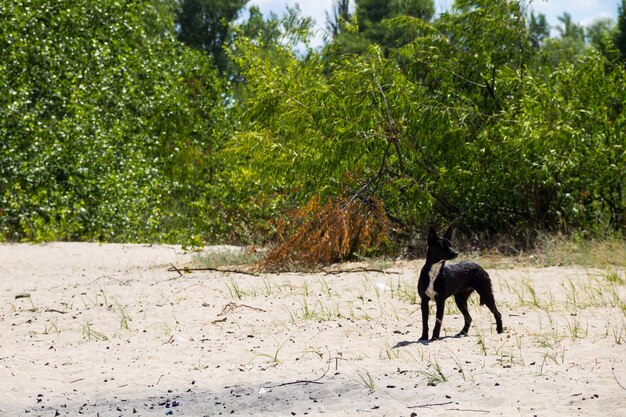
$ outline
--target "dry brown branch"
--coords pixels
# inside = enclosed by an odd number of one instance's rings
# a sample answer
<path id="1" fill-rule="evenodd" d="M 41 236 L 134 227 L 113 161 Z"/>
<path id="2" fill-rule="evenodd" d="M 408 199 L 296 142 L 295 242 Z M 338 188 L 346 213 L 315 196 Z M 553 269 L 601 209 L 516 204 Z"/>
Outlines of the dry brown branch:
<path id="1" fill-rule="evenodd" d="M 58 310 L 56 309 L 49 308 L 44 310 L 44 311 L 47 312 L 62 314 L 66 314 L 69 312 L 65 311 Z"/>
<path id="2" fill-rule="evenodd" d="M 234 311 L 239 308 L 246 308 L 261 312 L 265 312 L 267 311 L 260 308 L 258 308 L 243 304 L 237 304 L 233 302 L 229 302 L 217 316 L 221 316 L 232 313 Z"/>
<path id="3" fill-rule="evenodd" d="M 410 406 L 406 407 L 410 409 L 417 408 L 425 408 L 439 406 L 447 405 L 455 403 L 453 401 L 449 401 L 448 402 L 436 403 L 426 404 L 420 405 Z"/>
<path id="4" fill-rule="evenodd" d="M 349 273 L 370 272 L 374 272 L 388 274 L 399 274 L 399 272 L 393 271 L 386 271 L 381 269 L 371 268 L 359 267 L 347 269 L 331 270 L 326 270 L 322 269 L 325 275 L 336 275 L 344 273 Z"/>
<path id="5" fill-rule="evenodd" d="M 182 269 L 177 267 L 172 264 L 170 268 L 168 268 L 168 272 L 177 272 L 181 277 L 183 274 L 181 271 L 188 273 L 199 271 L 210 271 L 224 273 L 234 273 L 246 275 L 258 276 L 259 274 L 252 272 L 236 269 L 219 268 L 207 267 L 191 268 L 187 267 L 183 267 Z"/>
<path id="6" fill-rule="evenodd" d="M 307 384 L 322 384 L 324 383 L 320 381 L 328 374 L 330 367 L 330 361 L 327 363 L 329 364 L 325 371 L 324 371 L 322 375 L 315 379 L 311 380 L 299 380 L 273 385 L 269 385 L 263 386 L 264 389 L 268 389 L 286 386 L 292 385 Z"/>
<path id="7" fill-rule="evenodd" d="M 382 203 L 373 197 L 365 199 L 350 199 L 346 200 L 330 199 L 322 204 L 319 197 L 314 197 L 304 206 L 288 214 L 288 219 L 278 224 L 277 235 L 281 243 L 270 252 L 261 268 L 265 270 L 276 270 L 287 269 L 295 265 L 310 267 L 320 265 L 327 265 L 346 260 L 356 252 L 378 247 L 388 241 L 389 222 Z"/>

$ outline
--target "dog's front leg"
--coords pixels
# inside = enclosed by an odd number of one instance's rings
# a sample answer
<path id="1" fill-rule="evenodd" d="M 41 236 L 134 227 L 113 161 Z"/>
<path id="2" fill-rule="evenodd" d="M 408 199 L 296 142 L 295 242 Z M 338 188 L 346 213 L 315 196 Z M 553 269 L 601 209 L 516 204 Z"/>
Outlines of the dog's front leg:
<path id="1" fill-rule="evenodd" d="M 428 298 L 422 298 L 421 301 L 422 323 L 422 334 L 420 338 L 420 340 L 428 340 L 428 326 L 429 308 L 429 304 L 428 306 L 429 301 Z"/>
<path id="2" fill-rule="evenodd" d="M 433 332 L 432 340 L 436 340 L 439 339 L 442 322 L 444 314 L 445 304 L 445 299 L 441 299 L 437 296 L 436 303 L 436 320 Z"/>

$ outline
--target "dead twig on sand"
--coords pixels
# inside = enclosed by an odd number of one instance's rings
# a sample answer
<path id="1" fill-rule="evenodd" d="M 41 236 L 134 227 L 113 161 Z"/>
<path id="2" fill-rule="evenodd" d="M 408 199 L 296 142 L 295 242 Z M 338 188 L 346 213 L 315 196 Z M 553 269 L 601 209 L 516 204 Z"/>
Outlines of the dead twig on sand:
<path id="1" fill-rule="evenodd" d="M 611 366 L 612 373 L 616 382 L 619 386 L 621 388 L 624 390 L 626 390 L 626 387 L 620 383 L 620 382 L 617 377 L 615 373 L 615 360 L 614 358 L 613 364 L 612 368 Z"/>
<path id="2" fill-rule="evenodd" d="M 328 366 L 322 375 L 315 379 L 311 380 L 299 380 L 272 385 L 265 385 L 261 388 L 268 389 L 275 388 L 292 385 L 307 384 L 324 384 L 320 381 L 328 374 L 330 367 L 330 360 Z"/>
<path id="3" fill-rule="evenodd" d="M 417 408 L 425 408 L 453 404 L 453 402 L 451 401 L 447 401 L 449 402 L 437 403 L 426 404 L 411 406 L 406 407 L 412 409 Z"/>
<path id="4" fill-rule="evenodd" d="M 174 271 L 178 273 L 181 278 L 183 275 L 183 274 L 175 265 L 171 264 L 171 268 L 168 269 L 168 272 L 170 272 Z"/>
<path id="5" fill-rule="evenodd" d="M 233 302 L 229 302 L 217 316 L 221 316 L 232 313 L 234 311 L 239 308 L 246 308 L 261 312 L 265 312 L 267 311 L 260 308 L 259 308 L 243 304 L 237 304 Z"/>
<path id="6" fill-rule="evenodd" d="M 346 269 L 332 270 L 328 270 L 322 269 L 325 275 L 336 275 L 344 273 L 349 273 L 370 272 L 374 272 L 388 274 L 399 274 L 399 272 L 393 271 L 386 271 L 381 269 L 361 267 L 354 268 Z"/>
<path id="7" fill-rule="evenodd" d="M 50 308 L 43 310 L 46 312 L 62 314 L 66 314 L 69 312 L 60 310 Z"/>
<path id="8" fill-rule="evenodd" d="M 170 268 L 168 268 L 168 272 L 178 272 L 179 276 L 183 276 L 183 272 L 189 273 L 199 271 L 208 271 L 224 273 L 235 273 L 239 274 L 255 276 L 259 276 L 259 274 L 242 270 L 236 269 L 217 268 L 209 267 L 205 267 L 193 268 L 187 267 L 179 268 L 172 264 Z"/>

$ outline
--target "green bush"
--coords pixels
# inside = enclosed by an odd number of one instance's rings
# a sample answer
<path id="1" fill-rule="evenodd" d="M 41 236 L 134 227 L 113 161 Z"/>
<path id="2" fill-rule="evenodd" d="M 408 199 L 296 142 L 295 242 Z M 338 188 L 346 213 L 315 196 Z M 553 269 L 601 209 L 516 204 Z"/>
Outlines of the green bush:
<path id="1" fill-rule="evenodd" d="M 431 24 L 412 17 L 395 18 L 389 25 L 404 34 L 404 45 L 387 59 L 377 45 L 371 45 L 366 54 L 337 56 L 334 49 L 302 58 L 287 54 L 278 66 L 259 57 L 258 45 L 241 39 L 238 50 L 251 97 L 246 103 L 247 126 L 231 143 L 231 153 L 245 159 L 260 194 L 280 189 L 279 208 L 302 206 L 312 197 L 377 195 L 384 203 L 389 216 L 410 233 L 434 223 L 452 223 L 468 233 L 504 234 L 518 238 L 522 244 L 538 230 L 561 231 L 585 230 L 595 235 L 624 230 L 625 174 L 624 132 L 626 89 L 624 66 L 591 49 L 573 61 L 566 60 L 552 68 L 533 47 L 519 2 L 457 1 L 455 11 L 441 16 Z"/>
<path id="2" fill-rule="evenodd" d="M 221 82 L 207 57 L 183 47 L 174 40 L 173 12 L 164 3 L 151 1 L 35 0 L 3 1 L 0 7 L 0 235 L 12 240 L 95 239 L 111 241 L 168 240 L 193 233 L 191 225 L 199 213 L 193 208 L 195 203 L 206 200 L 215 165 L 214 149 L 226 131 Z"/>
<path id="3" fill-rule="evenodd" d="M 176 42 L 175 1 L 120 0 L 0 0 L 0 240 L 60 240 L 151 241 L 192 243 L 268 241 L 283 216 L 315 200 L 323 207 L 330 202 L 379 201 L 389 225 L 385 230 L 410 236 L 432 224 L 452 223 L 467 234 L 506 234 L 525 244 L 537 231 L 570 232 L 593 237 L 625 229 L 626 70 L 608 40 L 601 53 L 589 47 L 583 53 L 566 50 L 566 42 L 534 42 L 526 25 L 523 4 L 516 1 L 456 0 L 453 9 L 430 22 L 406 16 L 376 23 L 384 45 L 365 42 L 356 54 L 341 46 L 341 36 L 320 50 L 307 49 L 311 21 L 298 20 L 297 9 L 289 9 L 285 19 L 261 17 L 257 9 L 240 29 L 232 31 L 234 42 L 228 45 L 234 71 L 220 78 L 211 57 Z M 360 248 L 366 254 L 377 248 Z"/>

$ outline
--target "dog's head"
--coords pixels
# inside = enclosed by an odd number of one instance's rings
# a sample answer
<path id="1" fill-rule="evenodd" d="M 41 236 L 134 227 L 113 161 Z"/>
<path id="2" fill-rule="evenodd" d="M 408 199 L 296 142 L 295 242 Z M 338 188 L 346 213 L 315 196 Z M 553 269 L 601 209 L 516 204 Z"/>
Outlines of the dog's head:
<path id="1" fill-rule="evenodd" d="M 454 259 L 458 256 L 458 252 L 454 248 L 450 240 L 452 235 L 452 231 L 451 227 L 448 228 L 442 237 L 439 237 L 433 227 L 431 226 L 428 237 L 428 251 L 434 262 L 436 262 Z"/>

